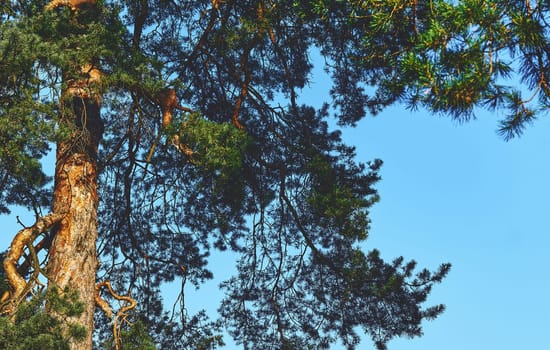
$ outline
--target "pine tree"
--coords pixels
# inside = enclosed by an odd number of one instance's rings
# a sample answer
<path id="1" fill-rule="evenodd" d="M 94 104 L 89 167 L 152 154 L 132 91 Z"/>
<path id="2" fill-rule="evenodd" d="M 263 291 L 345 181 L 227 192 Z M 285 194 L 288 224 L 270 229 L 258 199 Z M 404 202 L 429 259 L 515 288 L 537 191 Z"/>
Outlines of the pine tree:
<path id="1" fill-rule="evenodd" d="M 125 348 L 208 349 L 223 345 L 222 328 L 246 348 L 326 349 L 339 340 L 352 350 L 359 342 L 359 329 L 370 335 L 380 350 L 393 337 L 422 335 L 422 321 L 440 315 L 444 306 L 423 306 L 434 284 L 441 282 L 450 268 L 446 263 L 433 273 L 401 258 L 385 263 L 376 249 L 366 252 L 359 248 L 369 235 L 369 208 L 379 199 L 375 187 L 382 162 L 356 163 L 354 149 L 342 142 L 340 132 L 329 129 L 328 118 L 335 118 L 341 126 L 352 126 L 369 113 L 375 114 L 395 102 L 411 108 L 422 107 L 464 122 L 475 116 L 476 107 L 506 112 L 498 130 L 507 139 L 521 134 L 527 124 L 548 107 L 548 5 L 541 1 L 422 1 L 410 0 L 364 1 L 317 0 L 311 1 L 173 1 L 31 0 L 1 2 L 0 24 L 0 212 L 8 214 L 12 206 L 23 206 L 35 213 L 37 223 L 18 232 L 4 257 L 1 343 L 25 336 L 16 326 L 29 317 L 32 330 L 55 348 L 91 349 L 94 339 L 98 348 Z M 209 320 L 204 312 L 190 315 L 182 301 L 181 309 L 168 314 L 162 304 L 161 285 L 176 280 L 197 286 L 213 276 L 207 264 L 211 250 L 238 253 L 238 273 L 221 284 L 227 296 L 220 304 L 220 320 Z M 300 103 L 299 92 L 309 83 L 315 52 L 320 54 L 333 81 L 330 101 L 319 109 Z M 55 171 L 48 175 L 42 168 L 55 147 Z M 67 300 L 83 307 L 68 308 L 58 300 Z M 47 281 L 47 294 L 39 293 L 42 281 Z M 74 330 L 79 324 L 87 329 L 85 336 Z M 31 297 L 53 293 L 56 298 Z"/>

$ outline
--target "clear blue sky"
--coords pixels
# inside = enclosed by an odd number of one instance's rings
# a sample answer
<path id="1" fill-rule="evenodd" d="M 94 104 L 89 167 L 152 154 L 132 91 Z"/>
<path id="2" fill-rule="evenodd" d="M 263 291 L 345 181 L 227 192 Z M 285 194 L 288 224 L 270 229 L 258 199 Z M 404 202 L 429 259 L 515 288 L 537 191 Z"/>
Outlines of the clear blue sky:
<path id="1" fill-rule="evenodd" d="M 367 245 L 379 248 L 387 259 L 397 255 L 413 258 L 423 265 L 434 267 L 441 262 L 452 262 L 453 268 L 447 279 L 434 290 L 431 301 L 447 304 L 447 311 L 438 319 L 425 325 L 425 336 L 417 340 L 393 343 L 390 349 L 427 350 L 543 349 L 549 344 L 548 326 L 550 313 L 548 255 L 550 244 L 550 166 L 547 153 L 550 148 L 550 120 L 540 120 L 520 138 L 506 143 L 495 134 L 498 116 L 483 113 L 478 120 L 462 125 L 423 113 L 411 113 L 395 107 L 374 119 L 370 118 L 363 121 L 358 129 L 346 133 L 347 140 L 357 145 L 359 158 L 364 161 L 377 156 L 385 161 L 379 188 L 382 200 L 373 208 L 371 238 Z"/>
<path id="2" fill-rule="evenodd" d="M 550 245 L 550 166 L 548 153 L 550 149 L 550 117 L 542 117 L 519 138 L 506 143 L 495 133 L 499 116 L 482 113 L 477 120 L 460 126 L 446 118 L 429 115 L 426 111 L 410 112 L 396 105 L 375 118 L 368 117 L 355 129 L 345 130 L 344 136 L 348 143 L 357 145 L 358 159 L 365 162 L 374 158 L 383 158 L 382 179 L 378 186 L 382 201 L 372 208 L 372 230 L 366 248 L 379 248 L 387 260 L 400 255 L 417 260 L 420 267 L 436 267 L 443 262 L 451 262 L 453 267 L 447 279 L 435 288 L 428 304 L 445 303 L 448 309 L 441 317 L 424 325 L 425 335 L 421 338 L 394 341 L 390 343 L 390 350 L 476 350 L 497 349 L 501 350 L 540 349 L 547 347 L 550 339 L 548 332 L 550 309 L 550 275 L 547 258 Z M 0 250 L 5 250 L 16 229 L 15 217 L 0 216 Z M 186 299 L 215 311 L 218 299 L 209 297 L 217 293 L 213 290 L 206 294 L 201 292 Z M 304 98 L 315 99 L 327 88 L 319 80 Z M 366 338 L 360 349 L 371 349 L 371 342 Z M 205 300 L 213 302 L 205 305 Z"/>

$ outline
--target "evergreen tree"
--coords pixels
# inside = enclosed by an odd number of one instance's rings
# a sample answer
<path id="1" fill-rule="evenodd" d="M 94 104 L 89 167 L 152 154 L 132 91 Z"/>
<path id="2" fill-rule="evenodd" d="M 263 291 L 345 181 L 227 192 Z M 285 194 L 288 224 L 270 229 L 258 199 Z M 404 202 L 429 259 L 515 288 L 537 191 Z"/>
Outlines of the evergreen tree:
<path id="1" fill-rule="evenodd" d="M 548 104 L 548 3 L 541 1 L 430 1 L 402 0 L 372 1 L 269 1 L 30 0 L 1 2 L 0 12 L 0 211 L 6 215 L 15 204 L 35 212 L 37 223 L 18 232 L 5 256 L 2 307 L 2 341 L 24 336 L 13 331 L 20 310 L 36 310 L 36 314 L 54 320 L 49 329 L 63 335 L 70 349 L 91 349 L 94 339 L 98 347 L 119 349 L 123 340 L 128 348 L 207 349 L 221 346 L 223 326 L 244 348 L 273 349 L 327 349 L 339 339 L 351 350 L 359 343 L 358 329 L 370 335 L 380 350 L 395 336 L 420 336 L 422 320 L 436 317 L 444 306 L 423 306 L 433 285 L 443 279 L 450 266 L 444 263 L 437 271 L 415 271 L 415 263 L 400 258 L 386 263 L 375 249 L 365 253 L 359 245 L 368 238 L 368 210 L 379 198 L 373 186 L 379 178 L 381 160 L 357 164 L 353 148 L 342 143 L 340 132 L 329 129 L 327 121 L 332 116 L 343 126 L 352 126 L 368 113 L 374 114 L 393 103 L 426 108 L 464 122 L 473 117 L 477 107 L 506 112 L 498 129 L 506 139 L 519 135 Z M 188 315 L 184 302 L 172 315 L 163 310 L 161 284 L 177 279 L 198 286 L 213 275 L 206 263 L 211 249 L 238 253 L 238 274 L 221 284 L 227 296 L 220 304 L 220 320 L 208 320 L 204 312 Z M 319 52 L 333 81 L 330 101 L 319 110 L 300 103 L 298 94 L 309 82 L 315 52 Z M 79 312 L 66 312 L 48 299 L 41 314 L 42 301 L 27 306 L 30 293 L 40 287 L 40 280 L 47 280 L 48 289 L 79 296 Z M 46 175 L 42 166 L 55 145 L 55 172 Z M 71 333 L 77 323 L 88 329 L 86 337 Z M 45 324 L 38 317 L 32 328 Z"/>

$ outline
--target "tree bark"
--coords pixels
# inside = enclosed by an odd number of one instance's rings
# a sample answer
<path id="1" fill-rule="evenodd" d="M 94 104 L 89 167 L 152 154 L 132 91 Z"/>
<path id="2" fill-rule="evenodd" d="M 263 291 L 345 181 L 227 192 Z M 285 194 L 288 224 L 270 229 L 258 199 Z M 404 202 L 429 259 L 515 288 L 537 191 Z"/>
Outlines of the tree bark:
<path id="1" fill-rule="evenodd" d="M 84 305 L 84 312 L 76 317 L 69 318 L 59 315 L 67 326 L 74 323 L 84 326 L 88 333 L 82 341 L 71 341 L 70 350 L 91 350 L 94 325 L 95 298 L 96 290 L 95 286 L 98 261 L 96 256 L 98 195 L 97 190 L 97 168 L 98 146 L 103 134 L 103 125 L 100 114 L 100 106 L 101 98 L 99 88 L 102 72 L 91 62 L 81 66 L 78 72 L 65 72 L 64 78 L 67 89 L 63 91 L 60 103 L 61 119 L 61 126 L 68 128 L 70 136 L 57 143 L 53 198 L 53 213 L 66 213 L 58 225 L 49 252 L 49 257 L 46 269 L 50 288 L 55 286 L 61 292 L 66 288 L 78 292 L 79 299 Z M 45 8 L 51 10 L 61 6 L 67 6 L 76 14 L 84 7 L 96 7 L 96 0 L 52 0 Z M 55 310 L 49 309 L 52 314 L 56 315 Z"/>
<path id="2" fill-rule="evenodd" d="M 67 125 L 73 130 L 70 137 L 57 144 L 53 208 L 54 213 L 61 212 L 67 213 L 57 227 L 49 254 L 47 270 L 50 285 L 60 289 L 69 288 L 78 292 L 80 300 L 85 305 L 84 312 L 78 317 L 63 322 L 78 323 L 86 327 L 88 332 L 84 341 L 71 343 L 71 350 L 92 350 L 93 317 L 95 306 L 95 287 L 97 263 L 96 253 L 98 196 L 97 191 L 97 158 L 98 144 L 102 136 L 103 129 L 100 113 L 99 100 L 79 94 L 71 96 L 73 117 L 68 120 Z"/>

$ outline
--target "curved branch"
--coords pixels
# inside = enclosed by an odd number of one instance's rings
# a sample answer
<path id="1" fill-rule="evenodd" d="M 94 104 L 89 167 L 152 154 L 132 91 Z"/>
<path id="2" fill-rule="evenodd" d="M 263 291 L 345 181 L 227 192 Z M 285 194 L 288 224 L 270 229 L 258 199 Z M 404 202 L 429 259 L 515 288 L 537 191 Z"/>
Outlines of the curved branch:
<path id="1" fill-rule="evenodd" d="M 159 103 L 162 113 L 162 128 L 165 129 L 172 125 L 172 117 L 174 109 L 178 109 L 187 113 L 192 113 L 195 111 L 190 108 L 181 106 L 178 101 L 176 90 L 171 88 L 165 88 L 159 92 L 155 98 L 155 102 Z M 189 157 L 193 156 L 193 150 L 186 145 L 180 142 L 179 136 L 177 134 L 172 137 L 172 143 L 184 154 Z M 160 132 L 148 153 L 146 163 L 149 163 L 151 159 L 157 144 L 159 141 L 162 134 Z"/>
<path id="2" fill-rule="evenodd" d="M 36 223 L 32 227 L 25 228 L 18 232 L 12 241 L 7 254 L 3 262 L 3 266 L 6 274 L 7 280 L 11 289 L 11 299 L 16 300 L 24 296 L 24 291 L 27 283 L 17 270 L 17 263 L 23 254 L 25 246 L 31 243 L 36 239 L 38 235 L 50 229 L 64 218 L 65 214 L 63 213 L 52 213 L 42 218 L 38 218 Z"/>
<path id="3" fill-rule="evenodd" d="M 129 296 L 122 296 L 117 294 L 113 289 L 109 280 L 100 283 L 96 285 L 96 303 L 107 313 L 108 317 L 112 317 L 112 312 L 108 304 L 100 297 L 99 292 L 101 287 L 105 286 L 108 290 L 112 297 L 119 301 L 123 301 L 127 302 L 127 305 L 121 308 L 117 313 L 113 322 L 113 334 L 115 345 L 115 349 L 118 350 L 120 349 L 119 324 L 119 319 L 123 319 L 127 316 L 127 312 L 135 308 L 137 303 L 136 304 L 136 300 Z"/>
<path id="4" fill-rule="evenodd" d="M 96 290 L 95 299 L 96 306 L 98 306 L 106 315 L 109 319 L 111 319 L 113 314 L 110 306 L 107 301 L 106 301 L 102 298 L 100 294 L 100 290 L 103 285 L 107 282 L 101 282 L 96 285 L 95 290 Z"/>

